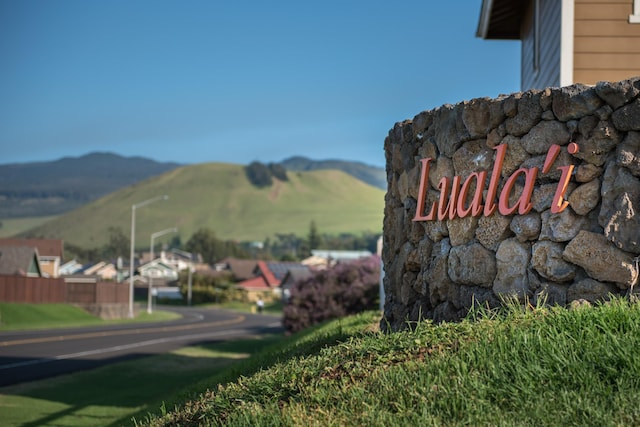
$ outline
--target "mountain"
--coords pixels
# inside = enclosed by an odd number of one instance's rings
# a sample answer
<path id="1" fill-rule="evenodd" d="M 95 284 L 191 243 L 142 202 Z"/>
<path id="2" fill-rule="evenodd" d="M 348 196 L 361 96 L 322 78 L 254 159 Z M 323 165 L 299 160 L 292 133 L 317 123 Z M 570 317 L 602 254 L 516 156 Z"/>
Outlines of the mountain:
<path id="1" fill-rule="evenodd" d="M 340 170 L 361 180 L 371 185 L 386 191 L 387 187 L 386 171 L 384 169 L 368 165 L 358 162 L 338 160 L 326 160 L 316 161 L 300 156 L 295 156 L 284 160 L 280 164 L 288 170 L 293 171 L 305 171 L 333 169 Z"/>
<path id="2" fill-rule="evenodd" d="M 109 153 L 93 153 L 78 157 L 66 157 L 55 161 L 0 165 L 0 218 L 12 218 L 55 215 L 69 211 L 116 190 L 174 169 L 180 165 L 176 163 L 161 163 L 141 157 L 124 157 Z"/>
<path id="3" fill-rule="evenodd" d="M 0 165 L 0 219 L 51 216 L 70 211 L 108 194 L 153 176 L 161 175 L 182 165 L 175 163 L 162 163 L 142 157 L 125 157 L 110 153 L 100 153 L 96 152 L 78 157 L 66 157 L 55 161 L 7 164 Z M 384 169 L 357 162 L 338 160 L 313 160 L 300 156 L 294 156 L 279 163 L 289 171 L 340 170 L 370 185 L 386 190 L 386 173 Z"/>
<path id="4" fill-rule="evenodd" d="M 318 232 L 331 234 L 371 232 L 378 233 L 382 231 L 384 192 L 339 170 L 322 170 L 303 172 L 288 172 L 288 181 L 275 180 L 270 187 L 258 188 L 249 183 L 244 166 L 218 163 L 206 163 L 181 167 L 119 190 L 28 231 L 25 235 L 32 237 L 61 238 L 66 242 L 86 248 L 97 248 L 107 243 L 110 227 L 120 228 L 127 237 L 130 233 L 132 205 L 165 194 L 169 196 L 169 200 L 156 202 L 136 209 L 136 247 L 148 247 L 151 233 L 177 226 L 180 238 L 185 242 L 198 228 L 207 227 L 214 231 L 218 238 L 245 241 L 261 241 L 278 233 L 294 233 L 300 236 L 308 234 L 311 222 L 315 221 Z"/>

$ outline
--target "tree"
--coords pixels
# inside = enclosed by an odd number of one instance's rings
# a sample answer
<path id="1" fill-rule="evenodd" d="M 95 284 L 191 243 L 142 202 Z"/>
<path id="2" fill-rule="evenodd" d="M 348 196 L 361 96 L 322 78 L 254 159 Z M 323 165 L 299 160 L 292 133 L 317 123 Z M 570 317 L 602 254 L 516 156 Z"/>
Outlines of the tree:
<path id="1" fill-rule="evenodd" d="M 65 242 L 64 244 L 65 258 L 75 258 L 78 262 L 85 263 L 97 261 L 101 259 L 100 250 L 96 248 L 84 249 L 78 246 Z"/>
<path id="2" fill-rule="evenodd" d="M 213 231 L 208 228 L 201 228 L 192 235 L 185 245 L 186 251 L 202 255 L 204 263 L 212 264 L 221 259 L 230 256 L 246 258 L 247 254 L 237 243 L 230 241 L 225 241 L 218 239 Z"/>
<path id="3" fill-rule="evenodd" d="M 214 263 L 216 259 L 217 239 L 214 232 L 208 228 L 200 228 L 190 237 L 185 246 L 186 251 L 196 254 L 202 255 L 203 261 L 210 264 Z"/>
<path id="4" fill-rule="evenodd" d="M 309 251 L 310 250 L 317 249 L 320 247 L 321 241 L 320 236 L 317 229 L 315 221 L 311 220 L 308 238 Z"/>
<path id="5" fill-rule="evenodd" d="M 293 261 L 298 259 L 298 249 L 301 243 L 301 239 L 297 237 L 294 233 L 276 233 L 277 241 L 274 243 L 273 248 L 274 255 L 278 256 L 282 261 Z"/>
<path id="6" fill-rule="evenodd" d="M 271 175 L 281 181 L 288 181 L 288 178 L 286 169 L 280 164 L 274 163 L 270 163 L 268 166 Z"/>
<path id="7" fill-rule="evenodd" d="M 267 166 L 259 162 L 255 161 L 245 167 L 245 172 L 249 180 L 254 186 L 261 187 L 270 187 L 273 182 L 271 172 Z"/>
<path id="8" fill-rule="evenodd" d="M 126 236 L 120 227 L 116 227 L 110 226 L 108 229 L 109 239 L 107 244 L 103 248 L 103 256 L 107 258 L 116 258 L 119 256 L 125 256 L 130 250 L 130 240 L 128 236 Z"/>

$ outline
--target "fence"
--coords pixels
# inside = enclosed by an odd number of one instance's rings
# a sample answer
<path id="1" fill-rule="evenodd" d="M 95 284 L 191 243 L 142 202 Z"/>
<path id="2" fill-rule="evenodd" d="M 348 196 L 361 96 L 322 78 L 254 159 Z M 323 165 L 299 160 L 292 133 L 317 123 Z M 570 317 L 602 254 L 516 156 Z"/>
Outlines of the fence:
<path id="1" fill-rule="evenodd" d="M 15 276 L 0 276 L 0 301 L 4 302 L 27 303 L 62 303 L 85 304 L 127 304 L 129 296 L 128 285 L 120 283 L 100 282 L 91 279 L 66 281 L 62 278 L 42 278 Z"/>

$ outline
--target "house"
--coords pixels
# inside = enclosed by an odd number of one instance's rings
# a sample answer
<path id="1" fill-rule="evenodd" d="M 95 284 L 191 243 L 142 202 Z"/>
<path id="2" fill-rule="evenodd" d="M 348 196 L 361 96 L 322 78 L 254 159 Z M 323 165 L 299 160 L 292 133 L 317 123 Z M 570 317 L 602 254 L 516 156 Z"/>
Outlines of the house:
<path id="1" fill-rule="evenodd" d="M 338 263 L 352 261 L 362 258 L 368 257 L 372 255 L 371 251 L 363 250 L 359 251 L 353 250 L 311 250 L 311 256 L 301 261 L 302 264 L 317 270 L 329 268 Z"/>
<path id="2" fill-rule="evenodd" d="M 192 266 L 197 269 L 202 268 L 202 257 L 198 254 L 194 254 L 176 249 L 172 249 L 171 251 L 160 251 L 160 258 L 167 264 L 173 266 L 176 271 L 180 271 L 185 270 Z M 150 262 L 152 253 L 150 252 L 143 252 L 140 261 L 143 264 Z"/>
<path id="3" fill-rule="evenodd" d="M 291 289 L 296 283 L 309 278 L 313 275 L 312 270 L 308 266 L 304 265 L 299 265 L 299 266 L 290 268 L 287 272 L 280 284 L 280 291 L 283 301 L 288 301 L 291 293 Z"/>
<path id="4" fill-rule="evenodd" d="M 320 270 L 327 269 L 329 264 L 329 260 L 323 257 L 315 255 L 311 255 L 301 261 L 301 264 L 306 266 L 309 268 L 316 270 Z"/>
<path id="5" fill-rule="evenodd" d="M 640 0 L 610 0 L 598 2 L 586 0 L 534 0 L 522 1 L 500 0 L 483 0 L 476 35 L 487 40 L 521 40 L 521 90 L 566 86 L 578 83 L 593 85 L 599 81 L 619 81 L 640 75 Z"/>
<path id="6" fill-rule="evenodd" d="M 230 271 L 235 282 L 240 282 L 254 278 L 256 276 L 255 271 L 257 264 L 256 260 L 239 259 L 231 257 L 228 257 L 223 259 L 214 265 L 214 269 L 217 271 Z"/>
<path id="7" fill-rule="evenodd" d="M 60 276 L 60 267 L 64 254 L 64 248 L 63 241 L 58 239 L 20 239 L 4 238 L 0 240 L 0 245 L 5 246 L 24 246 L 37 248 L 38 257 L 42 276 L 56 278 Z"/>
<path id="8" fill-rule="evenodd" d="M 247 300 L 254 303 L 260 299 L 268 301 L 276 299 L 279 295 L 280 291 L 279 287 L 280 281 L 269 268 L 267 262 L 263 261 L 253 261 L 255 266 L 252 272 L 252 277 L 237 283 L 237 287 L 246 292 Z"/>
<path id="9" fill-rule="evenodd" d="M 285 262 L 267 261 L 266 264 L 268 268 L 279 282 L 282 282 L 289 271 L 293 269 L 301 269 L 308 270 L 308 266 L 305 266 L 299 262 Z"/>
<path id="10" fill-rule="evenodd" d="M 178 271 L 171 265 L 160 258 L 157 258 L 141 266 L 138 269 L 139 275 L 145 278 L 151 278 L 158 285 L 174 281 L 178 279 Z"/>
<path id="11" fill-rule="evenodd" d="M 72 275 L 79 272 L 83 269 L 83 265 L 76 261 L 76 258 L 65 263 L 60 266 L 59 271 L 60 276 L 67 276 Z"/>
<path id="12" fill-rule="evenodd" d="M 113 281 L 117 278 L 118 274 L 116 267 L 113 263 L 109 263 L 102 261 L 97 263 L 84 269 L 83 272 L 86 275 L 93 275 L 97 276 L 101 279 L 107 281 Z"/>
<path id="13" fill-rule="evenodd" d="M 38 252 L 36 248 L 31 246 L 0 245 L 0 275 L 35 277 L 42 277 L 42 271 L 40 265 Z"/>

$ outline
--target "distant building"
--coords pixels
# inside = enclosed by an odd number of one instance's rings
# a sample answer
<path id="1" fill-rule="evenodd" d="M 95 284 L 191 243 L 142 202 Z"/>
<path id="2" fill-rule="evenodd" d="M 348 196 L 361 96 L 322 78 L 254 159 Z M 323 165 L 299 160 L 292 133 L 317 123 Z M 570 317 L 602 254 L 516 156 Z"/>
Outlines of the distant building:
<path id="1" fill-rule="evenodd" d="M 140 266 L 138 269 L 139 275 L 147 279 L 151 278 L 156 285 L 163 285 L 170 282 L 176 281 L 178 278 L 178 272 L 176 268 L 161 258 L 156 258 L 156 259 Z"/>
<path id="2" fill-rule="evenodd" d="M 13 246 L 28 247 L 37 248 L 40 270 L 42 276 L 56 278 L 60 276 L 60 268 L 64 254 L 64 245 L 62 240 L 56 239 L 22 239 L 4 238 L 0 240 L 0 245 L 8 247 Z"/>
<path id="3" fill-rule="evenodd" d="M 311 251 L 311 256 L 301 261 L 302 264 L 315 269 L 326 269 L 338 263 L 351 261 L 372 256 L 371 252 L 367 250 L 362 250 L 358 251 L 354 250 L 326 250 L 318 249 Z"/>
<path id="4" fill-rule="evenodd" d="M 231 257 L 228 257 L 221 260 L 214 265 L 214 269 L 217 271 L 229 271 L 232 275 L 234 281 L 239 282 L 250 279 L 255 277 L 255 272 L 257 261 L 255 260 L 240 259 Z"/>
<path id="5" fill-rule="evenodd" d="M 61 265 L 59 269 L 59 272 L 61 276 L 67 276 L 75 274 L 79 272 L 83 269 L 83 265 L 80 263 L 75 259 L 73 259 Z"/>
<path id="6" fill-rule="evenodd" d="M 84 269 L 83 272 L 86 275 L 93 275 L 97 276 L 101 279 L 107 281 L 113 281 L 117 279 L 118 273 L 116 266 L 112 263 L 102 261 L 95 264 Z"/>
<path id="7" fill-rule="evenodd" d="M 35 277 L 42 277 L 42 273 L 37 250 L 35 247 L 28 246 L 0 245 L 0 275 Z"/>
<path id="8" fill-rule="evenodd" d="M 284 302 L 288 301 L 291 293 L 291 289 L 297 282 L 308 279 L 313 275 L 312 271 L 309 267 L 304 265 L 299 266 L 294 268 L 290 268 L 281 282 L 280 285 L 281 295 Z"/>

